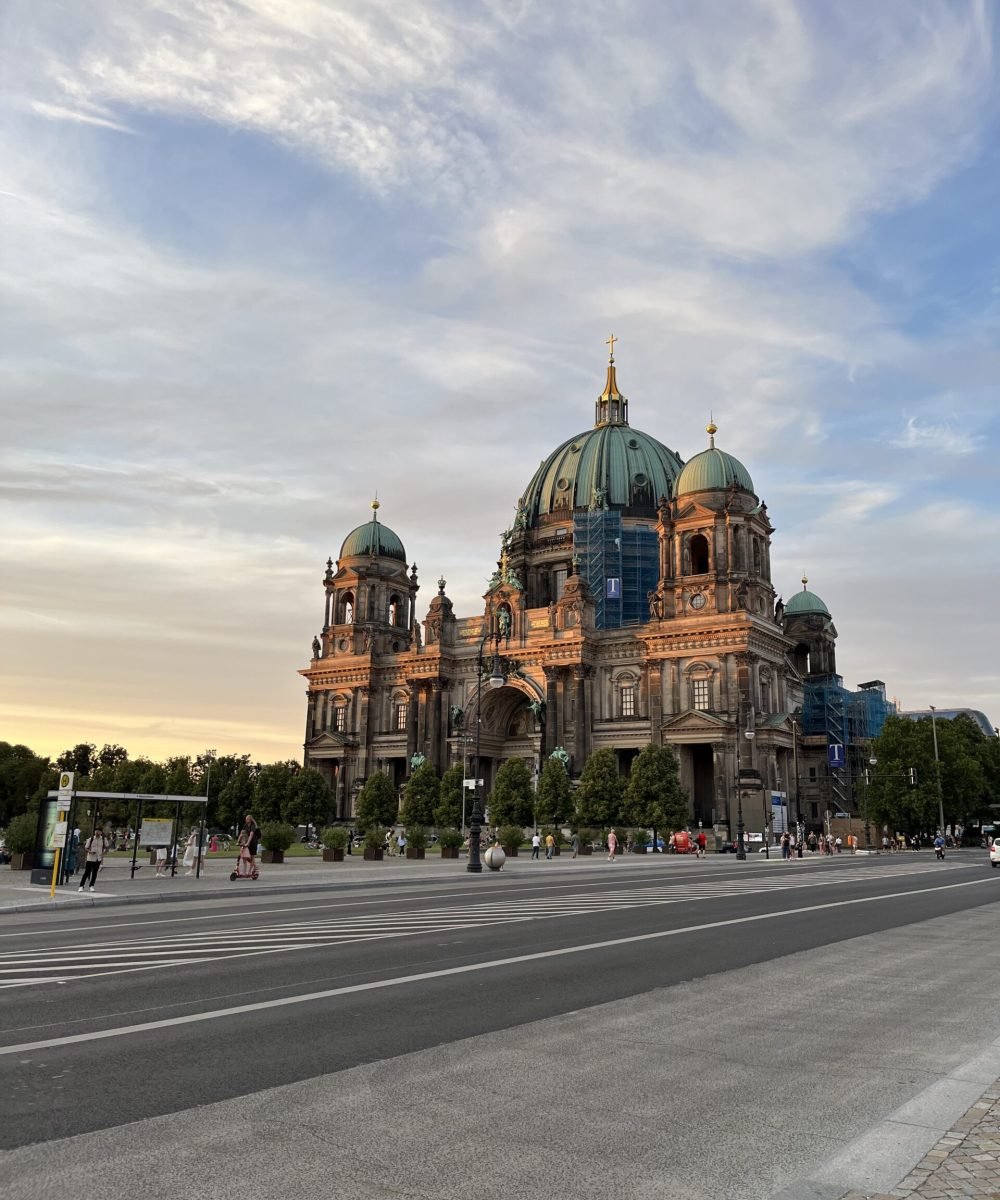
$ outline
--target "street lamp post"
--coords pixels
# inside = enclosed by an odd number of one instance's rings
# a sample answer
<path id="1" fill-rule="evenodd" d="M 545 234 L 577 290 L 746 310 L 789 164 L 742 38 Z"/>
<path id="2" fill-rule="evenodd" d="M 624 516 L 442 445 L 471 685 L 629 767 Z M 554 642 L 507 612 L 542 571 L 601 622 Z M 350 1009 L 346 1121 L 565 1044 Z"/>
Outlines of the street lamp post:
<path id="1" fill-rule="evenodd" d="M 931 704 L 930 709 L 932 720 L 932 731 L 936 773 L 936 777 L 939 806 L 939 828 L 941 836 L 944 837 L 945 827 L 944 823 L 943 798 L 940 764 L 936 731 L 936 707 Z"/>
<path id="2" fill-rule="evenodd" d="M 869 815 L 868 809 L 869 791 L 877 763 L 877 757 L 873 753 L 869 759 L 869 763 L 871 767 L 871 772 L 865 771 L 864 814 L 865 842 L 865 849 L 870 851 L 871 845 Z"/>
<path id="3" fill-rule="evenodd" d="M 473 808 L 470 818 L 468 873 L 482 873 L 481 850 L 481 836 L 483 819 L 480 741 L 481 737 L 481 701 L 483 670 L 483 651 L 488 640 L 494 644 L 493 661 L 489 684 L 492 689 L 503 687 L 504 680 L 498 650 L 502 634 L 490 628 L 481 638 L 477 659 L 478 675 L 476 697 L 476 769 Z"/>

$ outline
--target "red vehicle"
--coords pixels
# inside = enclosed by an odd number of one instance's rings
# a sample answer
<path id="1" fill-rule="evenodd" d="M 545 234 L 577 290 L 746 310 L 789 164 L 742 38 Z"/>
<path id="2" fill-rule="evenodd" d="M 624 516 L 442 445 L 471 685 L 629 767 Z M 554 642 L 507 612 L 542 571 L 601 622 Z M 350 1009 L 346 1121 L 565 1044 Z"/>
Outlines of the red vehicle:
<path id="1" fill-rule="evenodd" d="M 680 854 L 697 853 L 697 848 L 689 833 L 685 830 L 681 830 L 671 835 L 670 844 L 673 852 Z"/>

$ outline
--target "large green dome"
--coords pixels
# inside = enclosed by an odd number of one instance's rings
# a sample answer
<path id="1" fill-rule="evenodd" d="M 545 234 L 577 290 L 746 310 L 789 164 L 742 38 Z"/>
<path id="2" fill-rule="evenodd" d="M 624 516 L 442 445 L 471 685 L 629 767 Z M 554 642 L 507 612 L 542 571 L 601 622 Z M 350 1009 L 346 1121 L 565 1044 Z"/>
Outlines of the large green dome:
<path id="1" fill-rule="evenodd" d="M 378 500 L 372 502 L 373 516 L 371 521 L 352 530 L 345 539 L 339 555 L 340 559 L 353 556 L 376 556 L 396 559 L 406 564 L 407 560 L 406 553 L 401 540 L 395 532 L 377 520 Z"/>
<path id="2" fill-rule="evenodd" d="M 792 596 L 785 606 L 784 611 L 785 615 L 797 615 L 818 614 L 829 618 L 831 615 L 824 601 L 814 593 L 807 589 L 808 578 L 803 577 L 803 589 Z"/>
<path id="3" fill-rule="evenodd" d="M 562 443 L 540 464 L 517 506 L 528 528 L 550 514 L 571 516 L 573 510 L 594 507 L 627 510 L 633 514 L 654 517 L 659 497 L 672 495 L 673 485 L 684 463 L 677 454 L 651 436 L 627 425 L 627 400 L 618 392 L 612 360 L 605 389 L 597 402 L 595 427 Z"/>

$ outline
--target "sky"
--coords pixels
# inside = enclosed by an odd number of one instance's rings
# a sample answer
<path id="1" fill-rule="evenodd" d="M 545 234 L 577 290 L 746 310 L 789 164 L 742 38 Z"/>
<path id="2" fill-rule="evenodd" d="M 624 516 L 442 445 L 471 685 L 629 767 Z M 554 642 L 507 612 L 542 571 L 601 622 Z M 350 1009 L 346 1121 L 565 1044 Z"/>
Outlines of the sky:
<path id="1" fill-rule="evenodd" d="M 575 0 L 574 5 L 513 0 L 4 0 L 0 21 L 0 738 L 53 756 L 79 740 L 122 743 L 134 754 L 248 753 L 264 761 L 301 757 L 309 644 L 323 622 L 323 564 L 369 515 L 373 494 L 419 570 L 421 617 L 442 574 L 459 616 L 475 615 L 517 500 L 539 462 L 560 442 L 591 427 L 611 332 L 631 423 L 688 458 L 704 447 L 711 413 L 719 445 L 744 461 L 774 523 L 773 580 L 787 600 L 804 574 L 835 616 L 839 668 L 848 686 L 879 677 L 906 708 L 973 706 L 1000 724 L 1000 641 L 993 607 L 1000 590 L 1000 403 L 1000 90 L 995 7 L 972 0 L 871 4 L 869 0 Z"/>

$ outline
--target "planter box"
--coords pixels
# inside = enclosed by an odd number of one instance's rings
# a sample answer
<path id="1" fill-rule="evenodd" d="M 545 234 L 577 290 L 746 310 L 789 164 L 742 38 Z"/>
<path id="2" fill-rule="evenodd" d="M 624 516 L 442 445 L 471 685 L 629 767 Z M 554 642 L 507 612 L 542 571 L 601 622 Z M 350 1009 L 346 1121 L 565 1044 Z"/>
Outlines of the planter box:
<path id="1" fill-rule="evenodd" d="M 340 862 L 344 861 L 345 849 L 337 848 L 324 848 L 322 852 L 322 857 L 324 862 Z"/>
<path id="2" fill-rule="evenodd" d="M 503 846 L 503 848 L 507 857 L 513 857 L 518 856 L 518 847 L 512 846 Z"/>
<path id="3" fill-rule="evenodd" d="M 280 850 L 264 850 L 261 856 L 261 862 L 275 864 L 279 864 L 284 862 L 284 851 Z"/>
<path id="4" fill-rule="evenodd" d="M 425 848 L 419 848 L 407 847 L 405 851 L 405 857 L 408 859 L 424 859 L 426 854 Z"/>
<path id="5" fill-rule="evenodd" d="M 593 850 L 592 846 L 588 845 L 582 845 L 579 847 L 578 854 L 581 856 L 590 856 L 593 854 Z"/>
<path id="6" fill-rule="evenodd" d="M 442 846 L 440 849 L 441 859 L 458 859 L 459 855 L 459 847 L 450 847 Z"/>
<path id="7" fill-rule="evenodd" d="M 33 865 L 33 852 L 25 852 L 23 853 L 12 853 L 11 856 L 10 866 L 11 870 L 31 870 Z"/>
<path id="8" fill-rule="evenodd" d="M 561 850 L 560 846 L 556 845 L 553 849 L 553 857 L 560 855 Z"/>
<path id="9" fill-rule="evenodd" d="M 365 847 L 363 853 L 363 857 L 365 861 L 382 861 L 384 857 L 384 849 L 380 847 L 376 848 Z"/>

